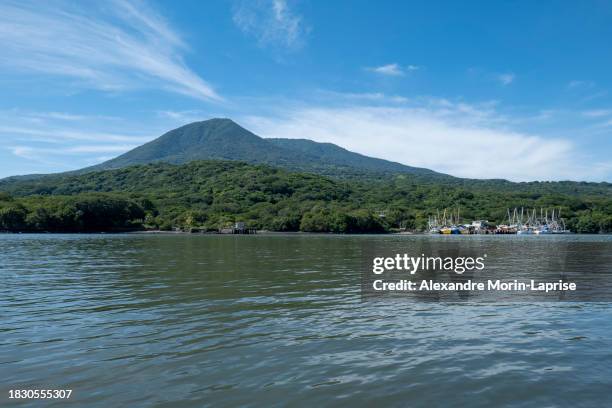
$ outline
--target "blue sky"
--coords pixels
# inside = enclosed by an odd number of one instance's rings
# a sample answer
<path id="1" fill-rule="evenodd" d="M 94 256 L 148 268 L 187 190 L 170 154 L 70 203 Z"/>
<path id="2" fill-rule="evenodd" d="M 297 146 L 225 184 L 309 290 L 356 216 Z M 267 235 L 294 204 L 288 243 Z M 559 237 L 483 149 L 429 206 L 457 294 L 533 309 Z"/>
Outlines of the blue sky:
<path id="1" fill-rule="evenodd" d="M 465 177 L 522 180 L 570 180 L 612 181 L 612 45 L 612 6 L 603 2 L 516 1 L 512 2 L 402 2 L 277 0 L 227 1 L 180 1 L 35 2 L 3 0 L 0 9 L 0 176 L 72 170 L 111 158 L 183 124 L 218 116 L 229 117 L 263 137 L 305 138 L 338 144 L 357 152 Z"/>

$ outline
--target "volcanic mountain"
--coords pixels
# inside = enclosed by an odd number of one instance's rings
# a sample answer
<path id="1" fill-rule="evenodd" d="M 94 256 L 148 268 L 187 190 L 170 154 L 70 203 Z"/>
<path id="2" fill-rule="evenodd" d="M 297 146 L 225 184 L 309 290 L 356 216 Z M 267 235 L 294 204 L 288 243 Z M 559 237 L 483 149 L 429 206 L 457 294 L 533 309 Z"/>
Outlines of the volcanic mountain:
<path id="1" fill-rule="evenodd" d="M 162 162 L 181 164 L 196 160 L 232 160 L 258 164 L 266 164 L 278 167 L 333 176 L 343 176 L 390 173 L 405 173 L 424 176 L 445 176 L 431 170 L 408 166 L 398 163 L 370 157 L 355 153 L 330 143 L 320 143 L 305 139 L 266 139 L 258 136 L 228 119 L 214 119 L 191 123 L 170 131 L 149 142 L 108 161 L 78 171 L 79 173 L 128 167 L 132 165 Z"/>
<path id="2" fill-rule="evenodd" d="M 612 184 L 563 181 L 557 182 L 524 182 L 518 183 L 497 179 L 471 179 L 459 178 L 429 170 L 371 157 L 352 152 L 331 143 L 320 143 L 305 139 L 263 138 L 258 136 L 228 119 L 217 118 L 188 124 L 170 131 L 151 141 L 103 163 L 74 171 L 46 175 L 38 174 L 10 177 L 0 180 L 0 191 L 47 191 L 53 183 L 71 183 L 74 187 L 89 182 L 82 177 L 101 171 L 111 178 L 117 175 L 112 170 L 147 164 L 166 164 L 181 165 L 198 161 L 215 160 L 222 169 L 224 161 L 245 162 L 251 164 L 263 164 L 303 173 L 313 173 L 334 178 L 349 179 L 360 181 L 380 181 L 392 183 L 403 178 L 420 185 L 434 184 L 441 188 L 460 187 L 474 191 L 510 191 L 541 195 L 545 193 L 564 194 L 575 196 L 590 196 L 609 197 L 612 192 Z"/>

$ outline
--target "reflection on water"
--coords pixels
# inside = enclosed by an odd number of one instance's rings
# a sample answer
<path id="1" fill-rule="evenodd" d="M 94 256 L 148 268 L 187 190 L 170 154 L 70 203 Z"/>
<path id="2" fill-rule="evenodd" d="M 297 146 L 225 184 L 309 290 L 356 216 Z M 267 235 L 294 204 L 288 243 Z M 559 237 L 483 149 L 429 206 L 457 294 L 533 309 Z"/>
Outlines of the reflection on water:
<path id="1" fill-rule="evenodd" d="M 0 406 L 7 403 L 8 388 L 72 388 L 74 404 L 103 407 L 117 406 L 306 405 L 312 404 L 366 406 L 375 403 L 408 406 L 573 405 L 610 405 L 612 380 L 612 309 L 607 303 L 545 303 L 447 304 L 388 300 L 360 302 L 360 274 L 367 247 L 396 247 L 408 251 L 441 248 L 449 237 L 369 236 L 202 236 L 171 235 L 1 235 L 0 240 Z M 486 237 L 459 237 L 461 244 L 503 257 L 508 268 L 517 268 L 511 262 L 524 262 L 521 251 L 532 251 L 530 267 L 537 268 L 549 259 L 574 267 L 575 251 L 612 244 L 610 236 L 536 237 Z M 588 267 L 610 271 L 612 264 L 600 261 Z M 65 401 L 38 403 L 34 405 L 65 406 Z"/>

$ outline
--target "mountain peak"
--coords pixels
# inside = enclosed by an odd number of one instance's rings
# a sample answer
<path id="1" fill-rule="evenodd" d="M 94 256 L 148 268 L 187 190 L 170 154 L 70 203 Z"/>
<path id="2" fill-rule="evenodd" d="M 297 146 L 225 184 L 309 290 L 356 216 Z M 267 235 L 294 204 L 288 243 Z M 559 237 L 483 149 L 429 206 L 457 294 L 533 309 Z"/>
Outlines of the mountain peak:
<path id="1" fill-rule="evenodd" d="M 243 128 L 231 119 L 227 118 L 212 118 L 204 120 L 200 121 L 197 121 L 186 124 L 166 133 L 171 133 L 183 129 L 194 128 L 194 127 L 198 128 L 207 127 L 212 128 L 216 128 L 228 126 L 234 126 L 232 127 Z"/>
<path id="2" fill-rule="evenodd" d="M 438 174 L 430 170 L 411 167 L 396 163 L 357 154 L 330 143 L 320 143 L 305 139 L 263 139 L 228 118 L 212 118 L 206 120 L 190 123 L 168 132 L 156 139 L 104 163 L 81 170 L 81 172 L 111 169 L 156 162 L 164 162 L 180 164 L 195 160 L 208 160 L 212 159 L 244 161 L 250 163 L 258 163 L 287 168 L 293 170 L 306 171 L 329 175 L 342 174 L 383 173 L 407 173 L 433 175 Z"/>
<path id="3" fill-rule="evenodd" d="M 209 125 L 228 124 L 232 124 L 238 126 L 240 126 L 230 118 L 211 118 L 206 120 L 194 122 L 190 124 L 184 125 L 187 126 L 194 124 L 205 124 Z"/>

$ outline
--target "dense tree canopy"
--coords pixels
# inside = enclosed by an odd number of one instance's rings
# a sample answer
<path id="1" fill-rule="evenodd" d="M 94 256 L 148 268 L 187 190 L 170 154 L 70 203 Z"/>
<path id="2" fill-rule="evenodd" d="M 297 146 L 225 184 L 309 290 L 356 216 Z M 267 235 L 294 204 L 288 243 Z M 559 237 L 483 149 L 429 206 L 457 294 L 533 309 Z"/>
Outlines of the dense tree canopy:
<path id="1" fill-rule="evenodd" d="M 424 181 L 404 175 L 378 180 L 340 180 L 312 174 L 291 172 L 267 166 L 228 161 L 196 161 L 182 165 L 158 163 L 77 175 L 61 175 L 29 180 L 0 183 L 0 230 L 17 231 L 120 231 L 145 228 L 154 229 L 216 230 L 241 220 L 251 228 L 271 230 L 352 233 L 392 231 L 401 227 L 416 230 L 425 229 L 428 216 L 443 208 L 459 209 L 464 220 L 485 219 L 498 223 L 506 220 L 506 209 L 515 207 L 559 209 L 569 228 L 578 232 L 612 232 L 612 191 L 609 185 L 587 184 L 587 188 L 576 190 L 576 183 L 513 183 L 514 189 L 501 182 L 496 189 L 493 181 L 451 185 Z"/>

